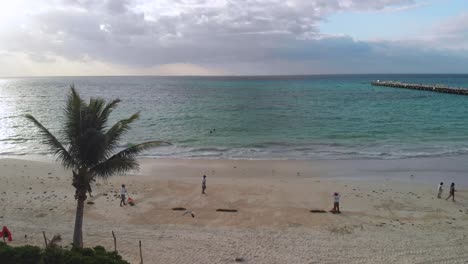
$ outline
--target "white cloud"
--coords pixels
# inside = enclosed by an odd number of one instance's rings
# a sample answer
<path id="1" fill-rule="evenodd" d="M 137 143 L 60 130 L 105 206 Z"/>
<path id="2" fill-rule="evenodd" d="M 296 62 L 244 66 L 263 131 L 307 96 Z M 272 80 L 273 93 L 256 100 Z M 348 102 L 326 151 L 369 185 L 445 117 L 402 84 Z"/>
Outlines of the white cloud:
<path id="1" fill-rule="evenodd" d="M 27 1 L 20 0 L 10 6 L 10 13 L 19 14 L 14 20 L 8 20 L 8 27 L 0 27 L 0 49 L 8 52 L 12 56 L 19 56 L 18 61 L 29 66 L 20 68 L 27 74 L 40 63 L 43 74 L 49 74 L 53 71 L 80 74 L 87 71 L 82 65 L 97 68 L 90 73 L 107 72 L 118 74 L 146 72 L 150 74 L 189 74 L 193 73 L 206 74 L 259 74 L 332 72 L 362 72 L 396 70 L 403 68 L 395 66 L 395 61 L 401 61 L 402 53 L 415 59 L 410 64 L 408 70 L 419 69 L 427 56 L 447 59 L 457 54 L 447 52 L 439 47 L 428 47 L 432 52 L 423 51 L 414 46 L 385 41 L 375 42 L 360 42 L 345 36 L 325 36 L 320 32 L 319 23 L 335 12 L 356 11 L 383 11 L 413 8 L 419 4 L 411 0 L 208 0 L 110 0 L 104 1 L 82 0 Z M 464 17 L 441 29 L 448 39 L 465 34 L 468 30 L 461 25 L 459 29 L 455 26 L 465 22 Z M 446 44 L 450 48 L 466 48 L 466 41 L 455 47 L 440 37 L 430 43 Z M 0 56 L 0 74 L 7 72 Z M 375 65 L 376 60 L 380 61 L 380 65 Z"/>
<path id="2" fill-rule="evenodd" d="M 226 73 L 219 69 L 215 68 L 204 67 L 187 63 L 164 64 L 156 66 L 146 67 L 139 67 L 106 63 L 88 58 L 77 61 L 68 60 L 58 56 L 51 55 L 15 53 L 0 51 L 0 76 L 95 76 L 124 75 L 142 76 L 155 75 L 162 75 L 166 76 L 177 75 L 189 75 L 206 76 L 225 75 Z"/>
<path id="3" fill-rule="evenodd" d="M 468 12 L 464 12 L 458 16 L 452 18 L 439 24 L 433 29 L 432 34 L 432 39 L 436 42 L 438 46 L 447 47 L 454 49 L 463 49 L 468 51 Z"/>

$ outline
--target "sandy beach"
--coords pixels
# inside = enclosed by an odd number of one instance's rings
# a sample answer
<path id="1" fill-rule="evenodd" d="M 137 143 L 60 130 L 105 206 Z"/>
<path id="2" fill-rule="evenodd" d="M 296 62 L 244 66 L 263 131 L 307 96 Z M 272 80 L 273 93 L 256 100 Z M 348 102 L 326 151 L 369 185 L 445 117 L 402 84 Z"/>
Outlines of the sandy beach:
<path id="1" fill-rule="evenodd" d="M 138 240 L 142 241 L 144 263 L 235 263 L 235 258 L 242 258 L 245 263 L 468 263 L 468 194 L 465 182 L 457 186 L 456 202 L 446 201 L 450 181 L 461 178 L 467 169 L 450 170 L 452 160 L 444 163 L 447 167 L 432 161 L 425 168 L 427 173 L 405 165 L 416 162 L 380 161 L 376 162 L 344 161 L 285 161 L 140 159 L 141 169 L 137 173 L 97 181 L 85 209 L 84 228 L 84 246 L 102 245 L 113 250 L 112 229 L 117 237 L 117 250 L 132 263 L 139 263 Z M 76 204 L 70 174 L 52 161 L 37 161 L 3 158 L 0 162 L 0 198 L 1 202 L 0 223 L 9 227 L 13 234 L 13 245 L 31 244 L 43 245 L 42 230 L 50 237 L 59 233 L 63 238 L 62 246 L 71 244 Z M 336 191 L 341 193 L 341 215 L 328 213 L 310 213 L 312 209 L 329 210 L 332 206 L 332 194 Z M 125 183 L 131 197 L 136 200 L 136 205 L 120 207 L 117 195 L 120 185 Z M 445 177 L 445 186 L 443 199 L 436 199 L 436 184 Z M 207 195 L 201 195 L 201 177 L 207 175 Z M 196 214 L 193 218 L 182 211 L 172 211 L 173 207 L 184 207 Z M 237 209 L 239 212 L 217 212 L 216 209 Z M 362 170 L 350 168 L 364 162 Z"/>

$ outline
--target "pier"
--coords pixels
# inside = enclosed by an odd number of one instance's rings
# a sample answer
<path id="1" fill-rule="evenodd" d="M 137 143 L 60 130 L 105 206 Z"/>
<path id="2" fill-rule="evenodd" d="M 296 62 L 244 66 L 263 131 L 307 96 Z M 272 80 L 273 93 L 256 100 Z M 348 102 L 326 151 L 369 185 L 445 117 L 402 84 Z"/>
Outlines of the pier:
<path id="1" fill-rule="evenodd" d="M 428 91 L 443 93 L 463 95 L 468 95 L 468 89 L 462 88 L 453 87 L 437 85 L 429 85 L 409 83 L 405 83 L 394 81 L 382 81 L 379 80 L 371 82 L 371 85 L 376 86 L 380 86 L 398 88 L 417 90 L 421 90 Z"/>

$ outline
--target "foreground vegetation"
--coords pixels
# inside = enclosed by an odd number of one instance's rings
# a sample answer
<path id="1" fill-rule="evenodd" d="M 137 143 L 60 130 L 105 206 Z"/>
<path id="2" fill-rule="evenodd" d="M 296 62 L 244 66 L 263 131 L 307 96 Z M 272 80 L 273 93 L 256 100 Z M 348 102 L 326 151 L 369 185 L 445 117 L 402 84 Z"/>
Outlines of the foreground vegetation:
<path id="1" fill-rule="evenodd" d="M 0 263 L 5 264 L 60 264 L 130 264 L 126 261 L 118 254 L 119 253 L 106 251 L 103 246 L 97 246 L 93 248 L 78 248 L 66 249 L 59 247 L 50 247 L 43 249 L 39 247 L 30 245 L 15 247 L 10 246 L 0 241 Z"/>

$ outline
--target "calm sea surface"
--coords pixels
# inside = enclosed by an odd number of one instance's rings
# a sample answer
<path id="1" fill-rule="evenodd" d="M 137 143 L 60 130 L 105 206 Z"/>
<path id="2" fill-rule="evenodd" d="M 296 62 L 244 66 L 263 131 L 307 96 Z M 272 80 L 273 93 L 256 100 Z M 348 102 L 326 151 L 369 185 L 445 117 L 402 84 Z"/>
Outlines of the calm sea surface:
<path id="1" fill-rule="evenodd" d="M 72 82 L 85 99 L 91 96 L 108 99 L 121 98 L 122 102 L 115 112 L 112 121 L 126 117 L 139 110 L 142 116 L 122 143 L 122 147 L 148 140 L 163 140 L 171 142 L 172 146 L 153 149 L 144 155 L 154 157 L 265 159 L 396 159 L 401 158 L 458 155 L 468 153 L 468 97 L 438 93 L 370 86 L 372 80 L 394 80 L 430 84 L 442 84 L 468 88 L 468 75 L 329 75 L 324 76 L 278 77 L 98 77 L 14 78 L 0 79 L 0 155 L 7 156 L 38 154 L 47 153 L 46 149 L 40 144 L 37 130 L 21 116 L 29 112 L 54 133 L 59 133 L 66 96 Z"/>

